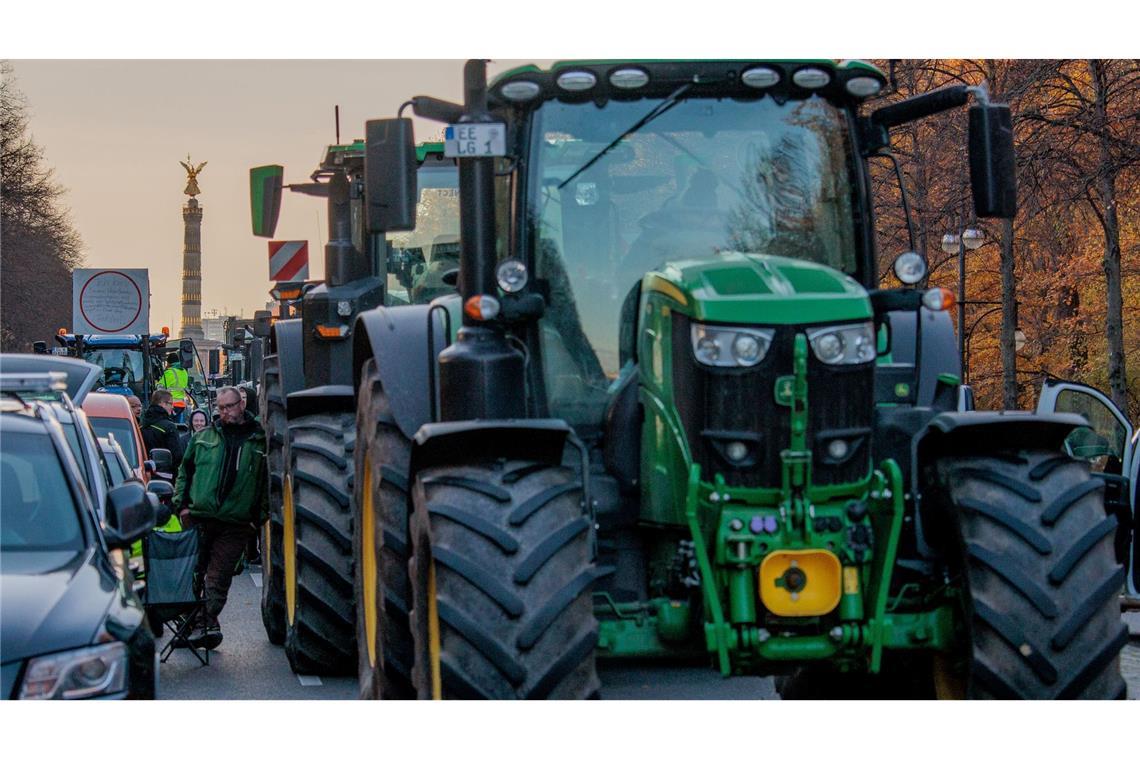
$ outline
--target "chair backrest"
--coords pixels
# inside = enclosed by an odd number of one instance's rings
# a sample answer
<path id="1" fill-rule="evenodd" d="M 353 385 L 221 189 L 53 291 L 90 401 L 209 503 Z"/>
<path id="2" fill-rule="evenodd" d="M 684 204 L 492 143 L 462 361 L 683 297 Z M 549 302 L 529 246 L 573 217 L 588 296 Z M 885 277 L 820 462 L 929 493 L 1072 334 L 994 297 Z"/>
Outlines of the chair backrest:
<path id="1" fill-rule="evenodd" d="M 167 605 L 192 603 L 198 601 L 194 593 L 193 578 L 198 556 L 198 534 L 194 529 L 178 532 L 167 532 L 153 531 L 146 536 L 143 549 L 146 572 L 146 593 L 145 606 L 152 607 Z"/>

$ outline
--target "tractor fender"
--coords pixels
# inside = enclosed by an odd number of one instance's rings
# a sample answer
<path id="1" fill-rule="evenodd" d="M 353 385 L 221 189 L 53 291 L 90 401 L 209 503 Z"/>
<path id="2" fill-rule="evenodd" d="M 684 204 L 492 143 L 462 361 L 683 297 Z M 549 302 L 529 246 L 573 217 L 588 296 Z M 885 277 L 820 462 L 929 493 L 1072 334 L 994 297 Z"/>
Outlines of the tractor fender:
<path id="1" fill-rule="evenodd" d="M 303 349 L 302 319 L 279 320 L 275 323 L 270 338 L 270 353 L 277 353 L 282 392 L 286 397 L 304 388 Z"/>
<path id="2" fill-rule="evenodd" d="M 565 445 L 573 432 L 568 423 L 560 419 L 523 419 L 519 420 L 473 420 L 424 424 L 416 432 L 413 439 L 410 465 L 409 484 L 417 471 L 439 464 L 455 465 L 470 462 L 504 459 L 530 460 L 556 464 L 563 463 Z"/>
<path id="3" fill-rule="evenodd" d="M 302 416 L 321 413 L 354 412 L 355 408 L 355 394 L 352 386 L 344 385 L 327 385 L 300 390 L 287 395 L 286 413 L 287 419 L 291 420 Z"/>
<path id="4" fill-rule="evenodd" d="M 915 522 L 919 553 L 928 557 L 940 556 L 950 533 L 945 504 L 937 496 L 937 490 L 928 472 L 938 459 L 945 456 L 983 456 L 987 454 L 1028 448 L 1061 451 L 1066 437 L 1076 428 L 1087 426 L 1086 420 L 1080 415 L 1069 413 L 1037 414 L 1019 411 L 973 412 L 944 412 L 933 417 L 914 439 L 912 445 L 912 496 L 915 506 Z"/>
<path id="5" fill-rule="evenodd" d="M 433 381 L 437 356 L 447 345 L 447 327 L 444 316 L 445 308 L 433 305 L 404 305 L 396 307 L 379 307 L 363 312 L 357 317 L 353 331 L 353 362 L 352 373 L 354 390 L 359 390 L 362 366 L 370 358 L 374 358 L 396 424 L 406 437 L 412 438 L 423 425 L 432 422 L 432 397 L 438 384 Z M 430 338 L 433 345 L 429 346 L 429 314 L 433 323 Z"/>

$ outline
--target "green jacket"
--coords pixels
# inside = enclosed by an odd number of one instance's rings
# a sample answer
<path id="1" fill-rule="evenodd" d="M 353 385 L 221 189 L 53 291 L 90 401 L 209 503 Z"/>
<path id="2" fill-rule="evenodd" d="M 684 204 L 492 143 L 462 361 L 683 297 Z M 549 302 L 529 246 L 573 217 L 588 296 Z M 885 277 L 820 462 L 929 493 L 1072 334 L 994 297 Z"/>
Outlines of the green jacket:
<path id="1" fill-rule="evenodd" d="M 189 509 L 190 516 L 214 519 L 232 523 L 261 523 L 268 517 L 266 439 L 263 430 L 248 411 L 241 425 L 252 427 L 252 432 L 241 446 L 237 456 L 233 485 L 224 499 L 220 499 L 226 445 L 222 425 L 216 424 L 191 437 L 176 479 L 174 501 L 177 510 Z"/>

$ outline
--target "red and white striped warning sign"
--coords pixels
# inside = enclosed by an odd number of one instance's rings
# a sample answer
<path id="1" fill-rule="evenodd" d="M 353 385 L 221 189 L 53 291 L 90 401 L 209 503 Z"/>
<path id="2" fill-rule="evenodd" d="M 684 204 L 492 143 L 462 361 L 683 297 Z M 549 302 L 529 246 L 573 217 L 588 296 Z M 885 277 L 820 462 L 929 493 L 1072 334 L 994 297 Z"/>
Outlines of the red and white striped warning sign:
<path id="1" fill-rule="evenodd" d="M 268 241 L 269 267 L 269 279 L 276 282 L 299 281 L 308 279 L 308 246 L 307 241 Z"/>

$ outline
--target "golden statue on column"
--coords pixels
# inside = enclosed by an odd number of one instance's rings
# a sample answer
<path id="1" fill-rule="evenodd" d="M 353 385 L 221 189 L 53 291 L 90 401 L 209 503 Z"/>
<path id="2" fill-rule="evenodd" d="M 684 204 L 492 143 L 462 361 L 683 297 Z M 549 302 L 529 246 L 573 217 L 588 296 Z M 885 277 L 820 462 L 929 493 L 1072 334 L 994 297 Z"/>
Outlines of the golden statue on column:
<path id="1" fill-rule="evenodd" d="M 188 153 L 186 162 L 179 161 L 187 172 L 188 182 L 183 194 L 193 197 L 201 193 L 201 191 L 197 183 L 196 179 L 198 175 L 207 163 L 203 162 L 195 168 Z"/>

